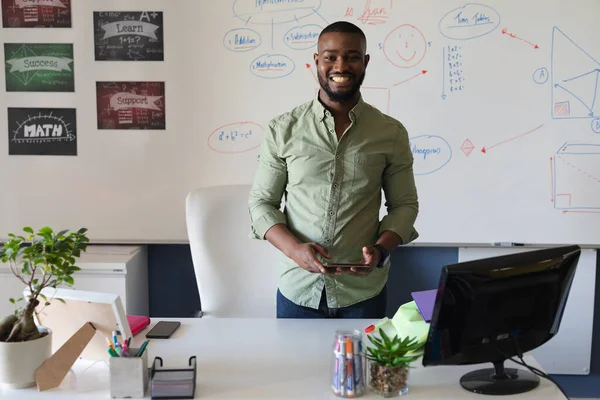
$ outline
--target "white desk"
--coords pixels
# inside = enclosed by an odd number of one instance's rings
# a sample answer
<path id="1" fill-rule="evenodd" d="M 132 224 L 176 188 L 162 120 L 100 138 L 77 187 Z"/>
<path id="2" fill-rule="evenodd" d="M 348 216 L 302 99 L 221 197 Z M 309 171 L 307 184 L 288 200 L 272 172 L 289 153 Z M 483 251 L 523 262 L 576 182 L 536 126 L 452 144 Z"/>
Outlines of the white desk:
<path id="1" fill-rule="evenodd" d="M 151 341 L 148 347 L 149 365 L 156 355 L 162 357 L 166 367 L 187 365 L 190 356 L 197 355 L 197 376 L 196 399 L 338 399 L 331 393 L 330 376 L 330 360 L 332 343 L 336 329 L 363 329 L 371 321 L 359 320 L 288 320 L 266 319 L 222 319 L 202 318 L 198 319 L 179 319 L 183 324 L 171 339 Z M 74 368 L 77 374 L 77 380 L 70 373 L 60 387 L 46 392 L 37 392 L 36 388 L 17 390 L 0 390 L 1 400 L 70 399 L 110 399 L 108 367 L 106 363 L 98 363 L 82 373 L 84 365 L 78 362 Z M 460 387 L 459 380 L 463 373 L 492 364 L 463 367 L 418 367 L 411 371 L 409 399 L 473 399 L 486 400 L 489 396 L 479 395 L 468 392 Z M 550 382 L 542 378 L 540 386 L 531 392 L 516 396 L 499 396 L 498 399 L 516 399 L 565 400 L 565 396 Z M 145 338 L 145 332 L 134 337 L 134 344 L 139 345 Z M 368 391 L 361 399 L 384 399 Z M 530 365 L 540 368 L 538 363 L 529 354 L 525 359 Z M 145 397 L 151 397 L 149 389 Z"/>

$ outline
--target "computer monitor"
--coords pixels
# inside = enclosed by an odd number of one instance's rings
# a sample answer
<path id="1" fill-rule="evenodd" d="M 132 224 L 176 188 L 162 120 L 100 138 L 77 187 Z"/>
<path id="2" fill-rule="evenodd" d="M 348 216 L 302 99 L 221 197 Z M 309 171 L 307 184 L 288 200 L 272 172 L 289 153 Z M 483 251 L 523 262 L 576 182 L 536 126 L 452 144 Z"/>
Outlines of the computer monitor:
<path id="1" fill-rule="evenodd" d="M 496 395 L 524 393 L 539 386 L 539 376 L 527 370 L 518 368 L 504 368 L 504 361 L 541 346 L 557 334 L 581 252 L 580 246 L 563 246 L 471 261 L 446 266 L 442 269 L 431 322 L 423 356 L 423 366 L 493 363 L 494 368 L 477 370 L 463 375 L 460 380 L 461 386 L 471 392 Z"/>

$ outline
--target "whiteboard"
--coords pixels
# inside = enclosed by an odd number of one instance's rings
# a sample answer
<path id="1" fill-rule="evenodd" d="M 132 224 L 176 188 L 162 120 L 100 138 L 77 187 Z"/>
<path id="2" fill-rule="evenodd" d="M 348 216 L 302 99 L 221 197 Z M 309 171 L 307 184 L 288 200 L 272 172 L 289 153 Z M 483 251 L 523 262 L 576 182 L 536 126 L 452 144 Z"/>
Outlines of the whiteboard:
<path id="1" fill-rule="evenodd" d="M 546 373 L 553 374 L 582 375 L 589 375 L 591 366 L 592 347 L 597 257 L 597 250 L 589 249 L 582 250 L 558 332 L 553 338 L 533 351 L 534 357 L 541 365 Z M 530 251 L 541 250 L 537 248 L 518 247 L 520 248 L 459 248 L 459 262 L 463 262 Z"/>
<path id="2" fill-rule="evenodd" d="M 9 156 L 7 139 L 0 140 L 0 164 L 3 186 L 0 198 L 0 237 L 27 225 L 74 229 L 84 225 L 95 242 L 187 242 L 185 223 L 185 195 L 198 187 L 252 182 L 256 165 L 263 129 L 271 118 L 315 97 L 318 86 L 312 61 L 317 34 L 329 23 L 341 19 L 355 23 L 366 32 L 371 59 L 362 90 L 364 100 L 404 123 L 411 139 L 420 206 L 416 228 L 421 236 L 415 243 L 486 243 L 500 241 L 554 244 L 600 245 L 600 98 L 600 48 L 598 44 L 600 5 L 597 1 L 496 0 L 480 3 L 434 0 L 227 0 L 129 1 L 89 0 L 72 4 L 73 28 L 2 29 L 3 43 L 73 43 L 75 93 L 47 93 L 2 92 L 0 126 L 7 133 L 7 107 L 75 107 L 77 122 L 77 156 Z M 93 12 L 124 11 L 159 11 L 163 13 L 164 61 L 94 61 Z M 137 81 L 164 82 L 164 129 L 98 129 L 96 82 Z"/>

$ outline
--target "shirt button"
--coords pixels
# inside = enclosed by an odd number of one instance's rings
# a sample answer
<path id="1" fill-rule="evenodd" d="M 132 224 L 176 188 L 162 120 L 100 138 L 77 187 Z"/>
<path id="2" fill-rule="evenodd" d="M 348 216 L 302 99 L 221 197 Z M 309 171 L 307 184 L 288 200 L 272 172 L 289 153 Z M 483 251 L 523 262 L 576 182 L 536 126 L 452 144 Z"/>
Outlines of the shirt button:
<path id="1" fill-rule="evenodd" d="M 333 188 L 338 188 L 339 185 L 337 184 L 332 185 L 335 187 Z"/>
<path id="2" fill-rule="evenodd" d="M 331 239 L 326 239 L 325 241 L 326 243 L 330 243 L 331 241 Z"/>
<path id="3" fill-rule="evenodd" d="M 329 132 L 332 133 L 335 131 L 332 129 L 330 129 Z"/>
<path id="4" fill-rule="evenodd" d="M 331 211 L 329 213 L 330 216 L 334 215 L 334 213 L 335 212 Z"/>
<path id="5" fill-rule="evenodd" d="M 335 158 L 338 159 L 341 157 L 338 155 L 337 154 Z"/>

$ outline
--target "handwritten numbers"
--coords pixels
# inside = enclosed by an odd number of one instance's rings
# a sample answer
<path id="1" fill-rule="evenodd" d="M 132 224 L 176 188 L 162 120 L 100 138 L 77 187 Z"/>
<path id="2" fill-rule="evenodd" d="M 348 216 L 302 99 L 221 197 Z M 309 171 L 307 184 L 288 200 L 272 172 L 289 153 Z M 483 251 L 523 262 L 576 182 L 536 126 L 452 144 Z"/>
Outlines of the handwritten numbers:
<path id="1" fill-rule="evenodd" d="M 220 132 L 218 136 L 220 142 L 221 141 L 225 141 L 225 142 L 229 141 L 233 142 L 237 140 L 247 139 L 251 138 L 252 134 L 253 133 L 251 129 L 247 131 L 240 131 L 236 129 L 235 130 L 221 131 Z"/>
<path id="2" fill-rule="evenodd" d="M 464 91 L 465 87 L 462 83 L 463 83 L 465 79 L 463 76 L 463 62 L 457 60 L 461 60 L 464 57 L 460 51 L 462 49 L 458 46 L 447 46 L 447 56 L 448 72 L 448 76 L 450 87 L 450 92 L 455 93 Z"/>

